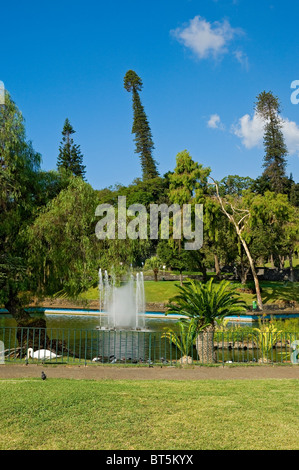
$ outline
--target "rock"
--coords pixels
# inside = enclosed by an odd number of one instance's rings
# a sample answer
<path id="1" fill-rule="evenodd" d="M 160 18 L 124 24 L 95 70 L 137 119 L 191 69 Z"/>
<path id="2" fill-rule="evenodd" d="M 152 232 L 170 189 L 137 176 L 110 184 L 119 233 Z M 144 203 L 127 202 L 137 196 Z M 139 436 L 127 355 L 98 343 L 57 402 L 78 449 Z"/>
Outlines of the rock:
<path id="1" fill-rule="evenodd" d="M 192 357 L 188 356 L 184 356 L 180 358 L 177 362 L 177 363 L 186 364 L 193 364 L 194 361 L 193 361 Z"/>

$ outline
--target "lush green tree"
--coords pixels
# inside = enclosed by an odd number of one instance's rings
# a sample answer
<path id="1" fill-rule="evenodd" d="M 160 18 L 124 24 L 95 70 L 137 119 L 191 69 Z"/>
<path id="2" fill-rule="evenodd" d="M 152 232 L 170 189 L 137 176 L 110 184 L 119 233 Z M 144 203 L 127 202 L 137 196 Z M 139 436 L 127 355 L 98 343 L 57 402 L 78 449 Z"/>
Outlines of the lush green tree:
<path id="1" fill-rule="evenodd" d="M 269 176 L 264 174 L 262 174 L 262 175 L 255 179 L 251 187 L 251 191 L 262 195 L 267 191 L 271 191 L 271 181 Z"/>
<path id="2" fill-rule="evenodd" d="M 150 204 L 168 204 L 168 189 L 169 183 L 167 178 L 157 177 L 144 181 L 136 178 L 129 186 L 116 185 L 112 187 L 97 191 L 99 204 L 105 203 L 114 206 L 116 213 L 116 232 L 118 229 L 118 197 L 126 197 L 126 209 L 135 204 L 141 204 L 145 206 L 148 214 L 150 213 Z M 158 240 L 143 239 L 131 240 L 128 238 L 125 240 L 105 240 L 105 254 L 102 254 L 113 263 L 113 259 L 127 267 L 131 264 L 139 268 L 147 259 L 155 254 Z M 147 234 L 150 234 L 150 219 L 148 216 L 147 223 Z M 131 217 L 127 217 L 127 225 L 132 219 Z"/>
<path id="3" fill-rule="evenodd" d="M 75 296 L 96 283 L 99 265 L 100 249 L 101 245 L 95 234 L 95 226 L 96 220 L 95 211 L 98 204 L 97 195 L 90 185 L 85 182 L 79 177 L 73 177 L 68 186 L 41 211 L 27 231 L 28 241 L 30 245 L 30 277 L 32 285 L 36 287 L 36 294 L 45 295 L 53 295 L 60 291 L 70 296 Z"/>
<path id="4" fill-rule="evenodd" d="M 210 168 L 205 168 L 200 164 L 194 161 L 188 151 L 186 150 L 178 153 L 176 159 L 176 166 L 174 172 L 169 174 L 168 177 L 170 183 L 169 188 L 169 198 L 172 203 L 181 205 L 186 204 L 199 203 L 203 203 L 204 199 L 204 195 L 207 189 L 207 179 L 211 171 Z"/>
<path id="5" fill-rule="evenodd" d="M 119 196 L 125 196 L 126 198 L 127 207 L 133 204 L 142 204 L 149 210 L 151 204 L 156 204 L 169 203 L 168 195 L 169 183 L 167 179 L 161 177 L 157 177 L 144 181 L 137 178 L 130 184 L 128 186 L 118 185 L 98 191 L 99 199 L 102 203 L 107 203 L 117 205 Z"/>
<path id="6" fill-rule="evenodd" d="M 248 241 L 244 234 L 248 229 L 251 213 L 249 208 L 251 200 L 250 202 L 247 198 L 247 204 L 243 204 L 244 198 L 230 197 L 223 198 L 220 196 L 218 183 L 213 180 L 216 190 L 216 196 L 222 211 L 234 228 L 237 235 L 238 239 L 244 250 L 248 259 L 254 281 L 258 305 L 259 309 L 263 309 L 263 305 L 259 281 L 256 271 L 253 257 L 248 246 Z M 247 194 L 250 194 L 249 190 Z"/>
<path id="7" fill-rule="evenodd" d="M 5 106 L 0 106 L 0 205 L 1 209 L 0 232 L 0 302 L 15 318 L 19 323 L 29 315 L 24 310 L 27 300 L 23 294 L 28 288 L 28 254 L 29 248 L 24 233 L 27 227 L 34 219 L 36 213 L 40 191 L 39 183 L 41 178 L 39 173 L 41 157 L 35 152 L 30 141 L 26 137 L 24 118 L 7 91 L 5 97 Z"/>
<path id="8" fill-rule="evenodd" d="M 206 363 L 215 362 L 214 345 L 214 335 L 216 319 L 221 319 L 228 315 L 240 313 L 245 311 L 245 303 L 239 299 L 239 296 L 228 281 L 221 281 L 218 285 L 213 282 L 213 277 L 205 284 L 191 280 L 190 283 L 179 287 L 179 294 L 172 298 L 168 307 L 167 314 L 179 314 L 196 321 L 196 328 L 199 333 L 196 341 L 197 345 L 197 351 L 201 362 Z"/>
<path id="9" fill-rule="evenodd" d="M 279 99 L 273 95 L 272 91 L 268 92 L 264 91 L 258 95 L 255 107 L 256 113 L 265 121 L 264 145 L 265 149 L 264 164 L 264 175 L 270 179 L 271 186 L 271 190 L 277 193 L 284 193 L 284 180 L 286 176 L 285 171 L 287 163 L 286 161 L 287 149 L 284 141 L 284 137 L 281 129 L 282 127 L 282 123 L 279 116 L 280 112 L 280 106 Z"/>
<path id="10" fill-rule="evenodd" d="M 135 152 L 140 155 L 143 179 L 145 181 L 152 178 L 156 178 L 159 174 L 157 168 L 157 164 L 152 155 L 154 147 L 151 130 L 148 121 L 145 111 L 140 98 L 139 93 L 142 89 L 143 84 L 141 79 L 133 70 L 129 70 L 124 77 L 124 87 L 128 92 L 132 92 L 133 104 L 133 112 L 134 116 L 133 121 L 132 133 L 136 135 L 134 140 L 136 145 Z"/>
<path id="11" fill-rule="evenodd" d="M 180 249 L 180 245 L 172 240 L 160 240 L 157 247 L 157 255 L 159 259 L 161 259 L 163 265 L 167 266 L 167 268 L 174 270 L 179 271 L 180 275 L 180 281 L 182 286 L 183 279 L 182 277 L 183 271 L 201 271 L 203 274 L 205 280 L 206 278 L 206 272 L 201 252 L 197 250 L 193 251 L 183 250 L 185 249 Z"/>
<path id="12" fill-rule="evenodd" d="M 144 267 L 145 270 L 149 269 L 153 271 L 154 273 L 154 278 L 157 283 L 158 279 L 158 273 L 162 266 L 162 262 L 159 257 L 155 256 L 152 256 L 152 257 L 146 260 Z"/>
<path id="13" fill-rule="evenodd" d="M 37 185 L 36 186 L 35 203 L 38 209 L 37 210 L 47 205 L 48 202 L 55 198 L 59 194 L 61 190 L 66 189 L 72 179 L 72 175 L 67 171 L 62 169 L 59 171 L 52 171 L 54 170 L 47 171 L 39 170 L 35 176 Z"/>
<path id="14" fill-rule="evenodd" d="M 249 261 L 252 273 L 254 278 L 259 308 L 263 308 L 262 307 L 259 285 L 254 266 L 259 258 L 269 256 L 275 247 L 279 255 L 283 254 L 285 240 L 284 227 L 287 226 L 292 219 L 293 209 L 288 200 L 287 195 L 279 194 L 272 192 L 267 192 L 263 195 L 256 195 L 249 191 L 245 192 L 239 206 L 242 210 L 239 214 L 245 214 L 245 218 L 242 223 L 242 229 L 240 239 Z"/>
<path id="15" fill-rule="evenodd" d="M 173 204 L 178 204 L 181 208 L 181 220 L 182 218 L 182 211 L 183 205 L 188 204 L 193 205 L 193 211 L 195 204 L 202 204 L 204 201 L 204 196 L 207 191 L 207 179 L 210 173 L 210 168 L 205 168 L 200 164 L 194 161 L 188 151 L 185 150 L 178 153 L 176 159 L 176 166 L 173 172 L 168 174 L 169 186 L 169 201 Z M 173 260 L 167 260 L 167 250 L 165 245 L 161 244 L 159 249 L 165 261 L 165 264 L 179 270 L 182 284 L 182 271 L 195 263 L 199 263 L 205 275 L 205 269 L 203 261 L 203 256 L 198 252 L 186 252 L 182 246 L 182 239 L 176 240 L 170 239 L 169 242 L 173 252 Z M 161 250 L 164 251 L 163 255 Z"/>
<path id="16" fill-rule="evenodd" d="M 62 141 L 59 150 L 59 154 L 57 162 L 57 168 L 60 169 L 62 168 L 68 171 L 75 176 L 79 176 L 84 178 L 85 172 L 85 167 L 83 164 L 83 156 L 80 149 L 80 146 L 75 144 L 72 135 L 76 132 L 73 128 L 68 118 L 65 121 L 62 133 Z"/>
<path id="17" fill-rule="evenodd" d="M 212 255 L 213 262 L 210 262 L 211 268 L 214 263 L 216 276 L 221 279 L 221 265 L 233 265 L 238 253 L 236 239 L 236 235 L 231 225 L 221 210 L 219 203 L 215 197 L 211 195 L 205 196 L 204 209 L 204 244 L 201 253 L 208 262 Z"/>
<path id="18" fill-rule="evenodd" d="M 249 177 L 241 177 L 237 175 L 228 175 L 228 176 L 222 179 L 219 183 L 219 192 L 221 196 L 230 195 L 236 195 L 241 196 L 243 191 L 251 188 L 254 183 L 254 181 L 256 181 Z"/>
<path id="19" fill-rule="evenodd" d="M 288 183 L 287 193 L 289 197 L 290 202 L 293 206 L 298 207 L 299 207 L 299 183 L 296 183 L 293 178 L 292 174 L 290 174 L 290 176 L 288 179 Z"/>

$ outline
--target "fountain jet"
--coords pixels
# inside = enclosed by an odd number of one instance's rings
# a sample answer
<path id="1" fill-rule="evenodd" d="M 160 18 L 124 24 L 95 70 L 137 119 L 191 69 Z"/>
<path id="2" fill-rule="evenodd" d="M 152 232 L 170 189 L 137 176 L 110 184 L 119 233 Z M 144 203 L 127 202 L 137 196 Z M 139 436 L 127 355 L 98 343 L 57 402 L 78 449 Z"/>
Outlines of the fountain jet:
<path id="1" fill-rule="evenodd" d="M 99 271 L 99 291 L 100 311 L 101 315 L 103 311 L 107 313 L 107 328 L 112 329 L 121 329 L 140 330 L 145 328 L 145 297 L 143 273 L 138 273 L 135 278 L 132 274 L 129 280 L 125 285 L 116 288 L 116 281 L 114 276 L 109 276 L 107 271 L 104 271 L 104 280 L 101 268 Z"/>

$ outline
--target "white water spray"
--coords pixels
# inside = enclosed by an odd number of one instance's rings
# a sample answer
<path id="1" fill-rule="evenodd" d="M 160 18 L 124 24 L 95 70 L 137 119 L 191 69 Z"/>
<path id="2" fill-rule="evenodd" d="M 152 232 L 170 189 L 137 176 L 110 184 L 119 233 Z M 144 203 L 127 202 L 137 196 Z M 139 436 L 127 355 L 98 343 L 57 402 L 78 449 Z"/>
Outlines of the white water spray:
<path id="1" fill-rule="evenodd" d="M 115 276 L 109 276 L 107 271 L 104 272 L 104 282 L 103 280 L 101 268 L 99 271 L 99 286 L 100 308 L 100 314 L 103 310 L 108 313 L 107 322 L 107 327 L 110 329 L 122 329 L 139 330 L 145 328 L 145 297 L 143 273 L 138 273 L 135 278 L 132 274 L 127 284 L 120 287 L 116 287 L 116 283 Z"/>

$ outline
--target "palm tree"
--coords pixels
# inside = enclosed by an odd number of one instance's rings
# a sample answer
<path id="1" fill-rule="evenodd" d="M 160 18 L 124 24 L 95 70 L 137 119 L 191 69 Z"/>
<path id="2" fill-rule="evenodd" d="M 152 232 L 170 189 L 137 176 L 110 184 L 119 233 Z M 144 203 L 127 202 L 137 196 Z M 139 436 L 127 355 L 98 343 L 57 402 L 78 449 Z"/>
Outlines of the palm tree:
<path id="1" fill-rule="evenodd" d="M 197 326 L 196 321 L 193 317 L 192 319 L 188 321 L 184 320 L 177 322 L 178 327 L 179 331 L 177 332 L 170 328 L 165 328 L 165 332 L 160 338 L 167 338 L 169 342 L 173 344 L 181 353 L 182 357 L 182 360 L 185 356 L 188 360 L 191 356 L 191 363 L 193 360 L 193 348 L 195 343 L 195 339 L 197 334 Z"/>
<path id="2" fill-rule="evenodd" d="M 201 362 L 206 363 L 215 362 L 214 345 L 214 336 L 216 319 L 220 319 L 230 314 L 238 314 L 246 310 L 246 306 L 245 302 L 239 299 L 240 294 L 236 292 L 229 282 L 225 280 L 216 285 L 213 281 L 213 277 L 205 284 L 190 279 L 189 283 L 182 286 L 178 286 L 179 294 L 172 298 L 168 307 L 167 313 L 178 314 L 185 316 L 196 321 L 196 328 L 197 332 L 196 345 L 198 354 Z"/>
<path id="3" fill-rule="evenodd" d="M 149 269 L 153 270 L 154 274 L 154 279 L 156 283 L 158 280 L 158 276 L 159 270 L 161 267 L 161 261 L 157 256 L 153 256 L 145 261 L 144 269 Z"/>

